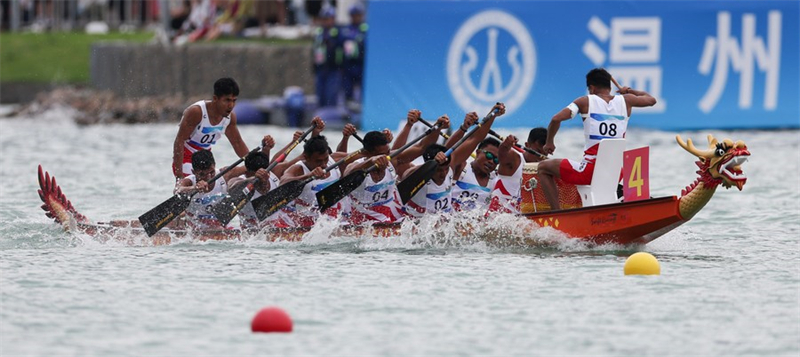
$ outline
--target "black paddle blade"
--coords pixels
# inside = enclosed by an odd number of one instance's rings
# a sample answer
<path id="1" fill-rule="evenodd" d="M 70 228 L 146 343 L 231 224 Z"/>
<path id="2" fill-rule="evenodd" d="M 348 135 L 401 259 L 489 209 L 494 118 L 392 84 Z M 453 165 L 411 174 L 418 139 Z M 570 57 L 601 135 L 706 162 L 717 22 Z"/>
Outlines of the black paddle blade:
<path id="1" fill-rule="evenodd" d="M 367 170 L 359 170 L 348 175 L 335 182 L 317 193 L 316 196 L 320 211 L 323 211 L 331 207 L 348 195 L 362 184 L 367 174 Z"/>
<path id="2" fill-rule="evenodd" d="M 260 221 L 261 220 L 265 219 L 273 214 L 278 210 L 294 200 L 301 194 L 304 187 L 310 180 L 295 180 L 284 184 L 262 196 L 252 201 L 254 209 Z"/>
<path id="3" fill-rule="evenodd" d="M 256 182 L 251 180 L 238 183 L 229 189 L 229 195 L 225 197 L 210 209 L 218 221 L 225 227 L 251 199 L 255 192 L 255 187 Z"/>
<path id="4" fill-rule="evenodd" d="M 402 203 L 405 204 L 431 179 L 438 167 L 438 163 L 434 160 L 429 160 L 398 184 L 397 187 Z"/>
<path id="5" fill-rule="evenodd" d="M 143 214 L 138 218 L 148 236 L 152 236 L 178 216 L 187 208 L 191 201 L 191 196 L 189 195 L 177 194 L 165 201 L 149 211 Z"/>

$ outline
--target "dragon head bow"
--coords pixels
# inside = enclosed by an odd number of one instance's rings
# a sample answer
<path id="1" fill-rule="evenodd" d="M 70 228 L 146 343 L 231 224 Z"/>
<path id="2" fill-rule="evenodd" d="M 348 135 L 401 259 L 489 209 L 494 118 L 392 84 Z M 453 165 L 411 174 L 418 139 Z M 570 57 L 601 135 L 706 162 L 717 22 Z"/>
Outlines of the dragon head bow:
<path id="1" fill-rule="evenodd" d="M 727 189 L 734 185 L 741 191 L 747 180 L 746 176 L 741 169 L 741 165 L 747 161 L 750 155 L 745 143 L 741 140 L 734 142 L 728 138 L 720 142 L 711 135 L 708 135 L 708 149 L 704 151 L 695 147 L 691 139 L 684 142 L 679 134 L 676 138 L 679 145 L 687 151 L 701 159 L 697 163 L 702 181 L 711 187 L 721 184 Z"/>

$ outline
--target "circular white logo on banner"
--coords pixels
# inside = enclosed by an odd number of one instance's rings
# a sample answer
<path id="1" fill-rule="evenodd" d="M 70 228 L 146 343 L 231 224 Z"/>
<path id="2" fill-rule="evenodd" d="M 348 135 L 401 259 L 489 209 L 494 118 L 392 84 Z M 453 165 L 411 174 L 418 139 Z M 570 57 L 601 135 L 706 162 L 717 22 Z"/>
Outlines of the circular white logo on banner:
<path id="1" fill-rule="evenodd" d="M 449 48 L 447 62 L 447 74 L 449 87 L 460 108 L 467 112 L 476 111 L 480 113 L 488 111 L 496 102 L 505 102 L 507 115 L 517 109 L 527 97 L 534 81 L 536 68 L 536 52 L 533 40 L 523 23 L 511 14 L 497 10 L 489 10 L 478 13 L 467 20 L 456 33 Z"/>

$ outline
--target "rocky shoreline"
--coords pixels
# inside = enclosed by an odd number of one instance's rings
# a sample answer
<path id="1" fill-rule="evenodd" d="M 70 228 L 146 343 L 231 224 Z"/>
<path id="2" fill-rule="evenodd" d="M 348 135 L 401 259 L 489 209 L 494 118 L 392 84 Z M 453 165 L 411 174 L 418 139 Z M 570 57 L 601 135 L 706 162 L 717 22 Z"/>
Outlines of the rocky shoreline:
<path id="1" fill-rule="evenodd" d="M 68 87 L 60 87 L 44 92 L 40 92 L 32 102 L 22 104 L 17 108 L 6 115 L 6 117 L 15 117 L 19 116 L 34 117 L 57 107 L 69 107 L 75 109 L 77 113 L 75 120 L 77 124 L 83 125 L 121 123 L 130 124 L 146 123 L 179 122 L 184 108 L 203 97 L 187 98 L 181 95 L 165 95 L 136 98 L 127 98 L 116 95 L 111 91 L 102 91 L 86 88 Z"/>

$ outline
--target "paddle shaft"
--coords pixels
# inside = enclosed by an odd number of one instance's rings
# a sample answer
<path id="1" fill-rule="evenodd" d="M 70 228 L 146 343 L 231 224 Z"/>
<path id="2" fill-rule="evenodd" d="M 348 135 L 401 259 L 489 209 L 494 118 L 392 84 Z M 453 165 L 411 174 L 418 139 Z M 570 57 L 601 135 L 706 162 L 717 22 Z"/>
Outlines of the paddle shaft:
<path id="1" fill-rule="evenodd" d="M 431 123 L 420 117 L 418 120 L 425 125 L 429 127 L 429 128 L 433 126 Z M 444 138 L 446 140 L 450 139 L 450 135 L 440 131 L 440 136 Z M 474 152 L 470 154 L 473 159 L 476 158 L 476 154 Z"/>
<path id="2" fill-rule="evenodd" d="M 304 141 L 307 136 L 315 129 L 317 123 L 312 123 L 312 126 L 308 129 L 289 147 L 283 152 L 271 163 L 267 169 L 267 171 L 271 171 L 276 165 L 284 161 L 287 155 L 292 151 L 298 146 L 300 142 Z"/>
<path id="3" fill-rule="evenodd" d="M 518 152 L 522 152 L 524 151 L 529 153 L 530 154 L 538 156 L 543 159 L 547 159 L 547 156 L 532 149 L 525 147 L 524 147 L 517 143 L 513 146 Z M 489 134 L 494 136 L 498 138 L 498 139 L 502 141 L 506 139 L 505 138 L 497 133 L 493 130 L 489 130 Z"/>
<path id="4" fill-rule="evenodd" d="M 464 135 L 454 146 L 448 149 L 444 154 L 449 157 L 455 149 L 459 147 L 464 142 L 476 131 L 480 128 L 480 126 L 496 115 L 497 110 L 492 110 L 478 125 L 466 133 Z"/>
<path id="5" fill-rule="evenodd" d="M 434 125 L 428 129 L 421 135 L 411 141 L 407 143 L 390 154 L 388 158 L 391 159 L 395 157 L 400 153 L 418 142 L 435 130 L 439 130 L 439 125 Z M 368 173 L 378 168 L 374 163 L 366 172 Z"/>

